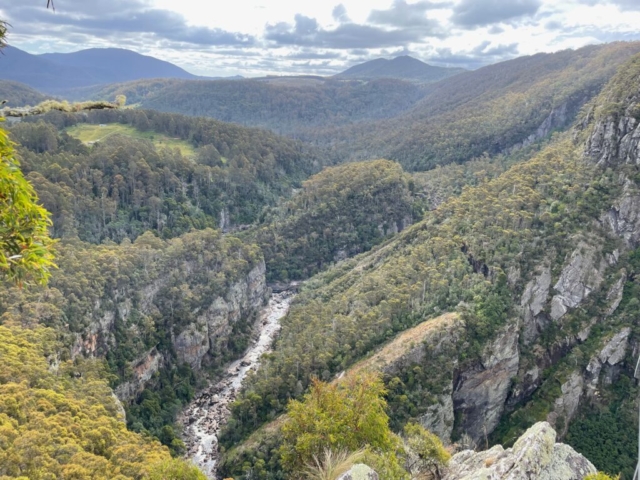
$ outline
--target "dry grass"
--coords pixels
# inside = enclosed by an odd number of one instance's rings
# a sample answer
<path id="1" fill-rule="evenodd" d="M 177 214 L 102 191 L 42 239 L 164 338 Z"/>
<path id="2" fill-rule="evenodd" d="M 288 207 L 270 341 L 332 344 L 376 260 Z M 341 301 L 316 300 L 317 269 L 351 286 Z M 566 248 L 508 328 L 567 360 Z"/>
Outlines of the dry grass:
<path id="1" fill-rule="evenodd" d="M 313 459 L 313 463 L 307 466 L 304 471 L 304 478 L 308 480 L 335 480 L 341 475 L 347 472 L 353 465 L 361 460 L 365 454 L 365 450 L 359 450 L 355 452 L 350 452 L 342 450 L 336 451 L 329 449 L 325 449 L 323 454 L 320 458 L 314 455 Z"/>
<path id="2" fill-rule="evenodd" d="M 405 331 L 401 333 L 370 357 L 357 363 L 346 372 L 349 375 L 357 374 L 363 370 L 381 370 L 401 357 L 415 347 L 420 345 L 424 341 L 437 336 L 442 332 L 448 330 L 461 320 L 457 313 L 448 313 L 438 317 L 424 322 L 411 329 Z"/>

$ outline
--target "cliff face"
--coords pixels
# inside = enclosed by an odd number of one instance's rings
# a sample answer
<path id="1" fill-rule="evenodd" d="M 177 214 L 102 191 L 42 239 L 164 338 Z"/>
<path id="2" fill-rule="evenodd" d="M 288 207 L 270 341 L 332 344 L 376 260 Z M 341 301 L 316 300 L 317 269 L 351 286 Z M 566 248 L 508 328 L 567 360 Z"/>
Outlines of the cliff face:
<path id="1" fill-rule="evenodd" d="M 188 363 L 196 371 L 213 356 L 222 354 L 232 336 L 234 324 L 242 320 L 254 320 L 265 301 L 268 291 L 266 284 L 264 262 L 260 262 L 243 278 L 229 287 L 225 295 L 211 299 L 208 308 L 197 315 L 195 322 L 188 324 L 182 332 L 172 337 L 172 345 L 178 362 Z M 147 383 L 162 366 L 171 359 L 165 354 L 154 348 L 139 357 L 131 363 L 132 378 L 117 387 L 116 392 L 120 399 L 129 400 L 142 391 Z M 114 340 L 109 338 L 112 325 L 99 323 L 95 337 L 106 343 Z M 150 294 L 145 303 L 150 310 L 154 305 L 154 297 Z M 160 291 L 154 285 L 145 290 L 150 293 Z"/>

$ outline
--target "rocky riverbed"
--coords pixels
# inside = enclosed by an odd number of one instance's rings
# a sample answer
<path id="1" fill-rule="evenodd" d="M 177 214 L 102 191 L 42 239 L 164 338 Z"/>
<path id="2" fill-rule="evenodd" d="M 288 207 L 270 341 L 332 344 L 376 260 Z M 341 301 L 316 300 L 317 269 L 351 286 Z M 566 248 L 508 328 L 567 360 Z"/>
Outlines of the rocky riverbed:
<path id="1" fill-rule="evenodd" d="M 243 357 L 228 366 L 222 379 L 198 394 L 181 415 L 180 422 L 184 425 L 185 441 L 187 448 L 187 456 L 204 471 L 209 478 L 215 478 L 215 469 L 218 456 L 218 446 L 217 437 L 221 428 L 229 418 L 230 413 L 229 406 L 235 399 L 248 373 L 258 367 L 262 355 L 270 350 L 272 343 L 280 329 L 280 320 L 286 315 L 294 295 L 290 290 L 272 294 L 267 306 L 263 309 L 258 326 L 259 335 Z"/>

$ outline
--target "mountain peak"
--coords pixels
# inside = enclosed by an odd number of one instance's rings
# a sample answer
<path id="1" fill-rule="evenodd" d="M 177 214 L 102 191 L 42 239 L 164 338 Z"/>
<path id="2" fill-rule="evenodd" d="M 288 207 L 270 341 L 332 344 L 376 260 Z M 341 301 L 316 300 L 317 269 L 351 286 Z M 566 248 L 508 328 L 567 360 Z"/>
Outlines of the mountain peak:
<path id="1" fill-rule="evenodd" d="M 432 66 L 415 58 L 408 55 L 402 55 L 389 60 L 384 58 L 375 59 L 361 64 L 356 65 L 337 75 L 337 77 L 370 79 L 379 78 L 396 78 L 427 83 L 434 82 L 455 75 L 466 70 L 463 69 Z"/>

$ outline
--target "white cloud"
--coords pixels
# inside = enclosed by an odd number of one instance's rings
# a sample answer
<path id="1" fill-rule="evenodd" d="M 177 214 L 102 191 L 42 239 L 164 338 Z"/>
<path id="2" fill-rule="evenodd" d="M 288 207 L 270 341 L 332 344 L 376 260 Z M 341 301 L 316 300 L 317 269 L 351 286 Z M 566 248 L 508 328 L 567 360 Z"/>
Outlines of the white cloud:
<path id="1" fill-rule="evenodd" d="M 281 0 L 236 0 L 224 3 L 193 0 L 116 0 L 110 2 L 79 0 L 56 0 L 57 13 L 44 10 L 43 2 L 0 0 L 0 14 L 13 23 L 10 40 L 16 46 L 35 53 L 50 51 L 70 51 L 99 46 L 120 46 L 169 60 L 195 73 L 205 75 L 263 75 L 269 73 L 300 73 L 302 68 L 308 68 L 308 73 L 331 73 L 345 68 L 355 62 L 395 52 L 409 52 L 425 61 L 466 66 L 472 68 L 518 55 L 578 47 L 591 43 L 639 38 L 636 27 L 640 22 L 640 0 L 488 0 L 337 0 L 333 2 L 297 2 Z M 510 9 L 499 8 L 501 2 L 509 3 Z M 480 1 L 484 9 L 476 8 Z"/>

